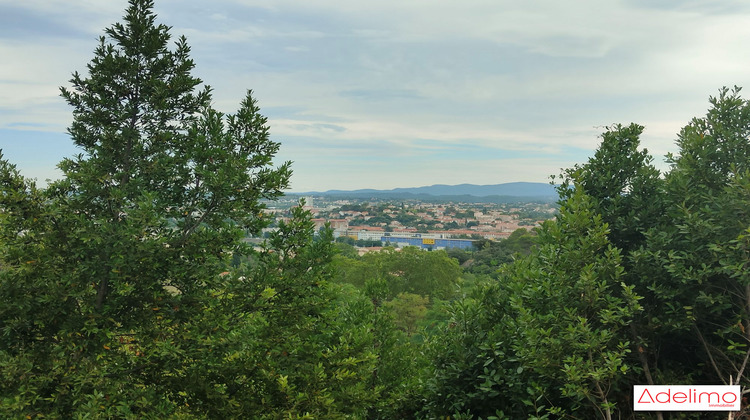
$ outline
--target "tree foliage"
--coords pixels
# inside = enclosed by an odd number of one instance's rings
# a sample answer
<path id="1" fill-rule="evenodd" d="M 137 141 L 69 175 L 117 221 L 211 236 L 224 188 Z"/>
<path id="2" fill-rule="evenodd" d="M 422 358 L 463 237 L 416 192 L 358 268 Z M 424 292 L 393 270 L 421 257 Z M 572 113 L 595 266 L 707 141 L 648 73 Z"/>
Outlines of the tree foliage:
<path id="1" fill-rule="evenodd" d="M 661 183 L 659 171 L 651 164 L 653 160 L 646 149 L 639 150 L 640 137 L 645 127 L 632 123 L 626 126 L 618 124 L 608 128 L 602 135 L 600 145 L 592 158 L 582 165 L 577 165 L 564 171 L 560 178 L 561 182 L 557 188 L 561 201 L 568 199 L 579 189 L 593 198 L 597 212 L 610 227 L 609 237 L 615 246 L 625 251 L 629 251 L 639 246 L 643 241 L 643 234 L 661 219 L 663 212 L 663 202 L 654 198 L 659 196 Z"/>
<path id="2" fill-rule="evenodd" d="M 74 109 L 69 134 L 82 153 L 60 163 L 65 177 L 42 190 L 22 177 L 12 164 L 0 159 L 0 372 L 0 418 L 316 418 L 364 417 L 380 393 L 370 390 L 375 361 L 371 347 L 361 345 L 373 337 L 363 322 L 339 323 L 349 303 L 334 306 L 335 295 L 329 284 L 333 240 L 328 232 L 314 242 L 311 217 L 298 208 L 290 222 L 281 225 L 262 251 L 252 251 L 240 239 L 266 226 L 261 199 L 277 198 L 288 184 L 290 173 L 288 162 L 274 168 L 272 160 L 280 145 L 270 139 L 267 123 L 250 92 L 235 114 L 225 115 L 211 108 L 210 88 L 197 89 L 201 81 L 190 74 L 194 67 L 185 38 L 179 38 L 171 50 L 169 28 L 157 23 L 151 0 L 131 0 L 123 21 L 108 28 L 84 74 L 76 73 L 62 95 Z M 254 254 L 254 264 L 228 271 L 231 256 Z"/>
<path id="3" fill-rule="evenodd" d="M 467 271 L 477 274 L 495 275 L 499 267 L 513 261 L 516 255 L 528 255 L 535 243 L 535 235 L 523 228 L 519 228 L 512 233 L 509 237 L 500 241 L 492 241 L 484 239 L 474 241 L 474 250 L 468 258 Z"/>
<path id="4" fill-rule="evenodd" d="M 449 339 L 440 338 L 439 352 L 448 352 L 451 358 L 436 357 L 433 408 L 437 414 L 468 413 L 479 417 L 496 416 L 513 418 L 550 413 L 588 412 L 588 416 L 611 418 L 618 392 L 627 388 L 622 376 L 630 370 L 627 356 L 630 351 L 627 326 L 640 308 L 633 287 L 624 283 L 620 252 L 607 240 L 608 228 L 594 211 L 591 198 L 579 191 L 565 202 L 556 221 L 545 223 L 539 231 L 538 245 L 529 256 L 521 258 L 501 269 L 499 281 L 480 292 L 478 299 L 455 306 L 453 326 L 446 333 Z M 461 383 L 449 378 L 461 377 Z"/>
<path id="5" fill-rule="evenodd" d="M 577 404 L 591 407 L 590 417 L 611 418 L 616 408 L 615 399 L 628 391 L 624 376 L 631 368 L 627 356 L 630 351 L 627 327 L 641 307 L 631 285 L 626 284 L 619 250 L 611 245 L 607 237 L 610 232 L 600 216 L 594 212 L 591 199 L 579 190 L 565 202 L 555 223 L 546 223 L 540 231 L 540 247 L 531 257 L 509 266 L 505 274 L 512 287 L 511 306 L 517 314 L 518 340 L 515 344 L 517 353 L 526 366 L 550 381 L 547 390 L 556 389 L 561 396 L 570 398 Z"/>
<path id="6" fill-rule="evenodd" d="M 704 118 L 694 118 L 678 135 L 679 154 L 667 157 L 672 168 L 661 178 L 647 152 L 638 148 L 642 127 L 636 124 L 611 126 L 602 136 L 602 143 L 590 161 L 564 171 L 559 188 L 561 209 L 556 221 L 546 223 L 539 231 L 537 246 L 530 254 L 503 267 L 496 284 L 485 287 L 479 295 L 454 305 L 452 323 L 434 345 L 432 376 L 428 389 L 429 412 L 435 415 L 451 415 L 507 418 L 563 416 L 592 418 L 635 417 L 629 395 L 632 384 L 739 384 L 746 390 L 750 349 L 747 264 L 750 221 L 747 210 L 750 199 L 748 140 L 750 133 L 750 103 L 739 96 L 739 89 L 722 89 Z M 725 414 L 674 414 L 670 418 L 726 418 Z"/>
<path id="7" fill-rule="evenodd" d="M 385 299 L 394 299 L 400 292 L 445 299 L 454 295 L 461 275 L 461 270 L 456 260 L 450 258 L 445 251 L 425 251 L 415 247 L 406 247 L 400 250 L 388 247 L 380 252 L 367 253 L 358 259 L 340 257 L 337 261 L 338 267 L 336 281 L 350 283 L 363 289 L 368 280 L 379 278 L 384 280 L 388 290 Z"/>
<path id="8" fill-rule="evenodd" d="M 648 272 L 641 285 L 644 295 L 657 314 L 643 330 L 679 332 L 679 347 L 662 342 L 659 337 L 650 336 L 651 348 L 667 348 L 676 360 L 687 366 L 699 364 L 706 368 L 690 373 L 697 380 L 714 383 L 739 383 L 747 387 L 747 361 L 750 354 L 750 317 L 746 244 L 750 218 L 747 208 L 750 201 L 750 182 L 748 144 L 750 129 L 750 103 L 739 96 L 739 87 L 731 91 L 725 88 L 709 100 L 712 106 L 705 117 L 693 119 L 678 135 L 679 155 L 669 157 L 672 167 L 666 177 L 663 197 L 668 218 L 660 227 L 649 232 L 645 246 L 633 256 L 639 274 Z M 682 366 L 666 365 L 663 374 L 672 377 L 685 370 Z M 663 364 L 654 351 L 649 354 L 655 361 Z"/>

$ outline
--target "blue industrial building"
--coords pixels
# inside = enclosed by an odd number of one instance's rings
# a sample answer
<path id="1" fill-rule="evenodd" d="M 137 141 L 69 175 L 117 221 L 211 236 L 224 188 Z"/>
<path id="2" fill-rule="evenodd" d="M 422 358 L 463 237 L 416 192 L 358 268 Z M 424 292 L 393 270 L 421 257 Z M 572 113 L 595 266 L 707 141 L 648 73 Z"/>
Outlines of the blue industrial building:
<path id="1" fill-rule="evenodd" d="M 419 234 L 415 234 L 408 236 L 382 236 L 381 240 L 384 245 L 388 246 L 388 244 L 401 247 L 406 246 L 414 246 L 429 250 L 438 249 L 447 249 L 451 248 L 468 249 L 473 247 L 473 240 L 465 239 L 450 239 L 423 237 Z"/>

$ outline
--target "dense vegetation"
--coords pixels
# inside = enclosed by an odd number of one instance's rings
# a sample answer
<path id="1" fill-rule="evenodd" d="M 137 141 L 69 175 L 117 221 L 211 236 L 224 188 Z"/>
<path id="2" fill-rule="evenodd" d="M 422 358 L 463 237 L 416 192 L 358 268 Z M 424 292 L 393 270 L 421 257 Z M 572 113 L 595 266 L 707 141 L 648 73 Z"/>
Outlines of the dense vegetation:
<path id="1" fill-rule="evenodd" d="M 344 418 L 367 419 L 632 418 L 632 384 L 746 384 L 750 342 L 750 103 L 735 90 L 721 89 L 705 117 L 693 119 L 678 135 L 679 154 L 669 157 L 670 171 L 660 175 L 638 143 L 642 127 L 635 124 L 608 127 L 594 156 L 560 175 L 560 213 L 533 233 L 521 229 L 503 242 L 478 242 L 476 251 L 425 251 L 409 248 L 357 255 L 349 244 L 333 242 L 330 231 L 315 232 L 309 215 L 300 208 L 257 250 L 241 240 L 268 225 L 261 202 L 280 196 L 291 175 L 289 164 L 271 165 L 279 144 L 270 140 L 266 122 L 250 92 L 235 114 L 225 115 L 211 108 L 211 91 L 191 74 L 194 65 L 183 37 L 169 50 L 169 27 L 156 24 L 150 0 L 131 0 L 124 21 L 107 29 L 84 76 L 76 72 L 62 95 L 74 109 L 70 137 L 83 153 L 61 162 L 64 178 L 43 189 L 21 176 L 12 164 L 0 158 L 0 418 Z M 708 414 L 672 413 L 669 418 L 710 418 Z M 661 413 L 641 413 L 638 418 L 665 418 Z"/>

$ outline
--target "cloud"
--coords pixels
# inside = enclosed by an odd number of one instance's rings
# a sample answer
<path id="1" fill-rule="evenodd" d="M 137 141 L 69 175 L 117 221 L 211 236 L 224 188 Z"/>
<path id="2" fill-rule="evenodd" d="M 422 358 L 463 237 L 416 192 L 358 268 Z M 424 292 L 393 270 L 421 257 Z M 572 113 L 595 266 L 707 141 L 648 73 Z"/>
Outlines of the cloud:
<path id="1" fill-rule="evenodd" d="M 16 123 L 43 125 L 54 130 L 63 131 L 70 121 L 70 110 L 60 96 L 59 86 L 65 85 L 75 69 L 84 69 L 84 64 L 88 58 L 83 45 L 91 45 L 75 40 L 61 40 L 55 46 L 44 43 L 24 42 L 0 43 L 0 56 L 13 58 L 6 61 L 0 69 L 0 128 Z"/>
<path id="2" fill-rule="evenodd" d="M 551 159 L 525 158 L 527 159 L 448 159 L 425 161 L 396 160 L 391 162 L 380 160 L 367 163 L 343 160 L 335 164 L 330 171 L 315 174 L 311 179 L 310 174 L 315 171 L 315 166 L 309 162 L 295 161 L 293 167 L 296 175 L 292 180 L 291 191 L 300 192 L 320 190 L 319 186 L 336 185 L 343 189 L 359 189 L 364 185 L 368 188 L 385 189 L 401 187 L 408 175 L 409 185 L 423 185 L 443 184 L 454 185 L 463 183 L 486 184 L 494 184 L 512 181 L 549 182 L 549 175 L 558 173 L 559 160 Z M 356 177 L 342 178 L 336 174 L 343 173 L 357 173 Z"/>
<path id="3" fill-rule="evenodd" d="M 217 0 L 209 3 L 190 0 L 156 0 L 158 20 L 173 27 L 172 36 L 186 34 L 197 66 L 194 73 L 214 88 L 214 107 L 232 114 L 250 87 L 268 117 L 273 137 L 281 141 L 283 158 L 295 160 L 299 182 L 320 183 L 315 189 L 373 186 L 412 186 L 436 176 L 444 183 L 540 179 L 593 153 L 604 125 L 634 121 L 645 125 L 644 144 L 657 157 L 674 150 L 675 133 L 692 117 L 706 112 L 708 96 L 724 85 L 750 85 L 750 55 L 746 47 L 750 39 L 750 5 L 740 1 L 623 0 L 619 2 L 531 0 L 527 2 L 504 0 L 435 0 L 356 2 L 337 0 L 302 2 L 295 0 Z M 0 0 L 16 22 L 0 31 L 0 53 L 6 60 L 0 71 L 0 127 L 64 131 L 71 118 L 69 109 L 58 95 L 58 86 L 66 85 L 72 71 L 85 69 L 99 33 L 122 15 L 126 2 L 73 1 L 58 4 L 38 0 L 16 3 Z"/>
<path id="4" fill-rule="evenodd" d="M 22 36 L 68 36 L 95 35 L 101 34 L 101 30 L 121 17 L 127 4 L 123 1 L 102 2 L 97 0 L 73 0 L 62 2 L 52 2 L 44 0 L 26 0 L 19 2 L 8 0 L 0 0 L 0 6 L 3 10 L 4 19 L 11 21 L 21 19 L 13 24 L 16 28 L 23 25 Z"/>

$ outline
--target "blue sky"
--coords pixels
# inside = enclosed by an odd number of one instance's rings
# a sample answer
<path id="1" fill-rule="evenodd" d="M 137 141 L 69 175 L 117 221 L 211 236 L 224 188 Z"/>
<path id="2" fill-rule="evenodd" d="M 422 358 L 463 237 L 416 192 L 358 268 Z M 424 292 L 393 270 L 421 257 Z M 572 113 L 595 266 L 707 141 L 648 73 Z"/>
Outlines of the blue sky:
<path id="1" fill-rule="evenodd" d="M 410 187 L 435 184 L 492 184 L 517 181 L 548 182 L 548 176 L 592 156 L 604 125 L 635 122 L 647 126 L 642 141 L 663 170 L 663 154 L 676 151 L 674 141 L 680 128 L 707 109 L 709 97 L 726 85 L 750 86 L 750 2 L 723 0 L 520 1 L 498 0 L 303 1 L 299 0 L 155 0 L 159 22 L 172 26 L 173 37 L 186 34 L 197 66 L 194 73 L 214 89 L 214 106 L 223 112 L 234 112 L 247 89 L 253 89 L 271 128 L 272 137 L 282 144 L 277 161 L 293 160 L 292 191 Z M 7 158 L 18 165 L 23 174 L 41 181 L 61 176 L 54 166 L 65 156 L 78 153 L 65 134 L 72 112 L 58 95 L 60 86 L 67 86 L 72 71 L 84 71 L 103 29 L 120 19 L 128 3 L 122 0 L 0 1 L 0 147 Z"/>

